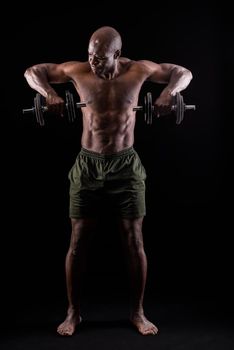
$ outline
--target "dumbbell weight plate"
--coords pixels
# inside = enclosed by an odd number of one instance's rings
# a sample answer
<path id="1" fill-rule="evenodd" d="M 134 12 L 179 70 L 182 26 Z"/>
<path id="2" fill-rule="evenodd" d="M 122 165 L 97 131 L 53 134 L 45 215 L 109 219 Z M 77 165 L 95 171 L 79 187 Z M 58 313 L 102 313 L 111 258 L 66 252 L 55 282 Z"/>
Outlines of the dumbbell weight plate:
<path id="1" fill-rule="evenodd" d="M 68 120 L 69 122 L 73 122 L 76 119 L 75 104 L 73 96 L 72 92 L 71 94 L 67 89 L 65 93 L 66 95 L 66 105 L 68 116 Z"/>
<path id="2" fill-rule="evenodd" d="M 37 122 L 42 126 L 46 125 L 45 124 L 43 115 L 44 109 L 43 104 L 44 106 L 45 100 L 45 99 L 41 94 L 37 93 L 34 99 L 34 114 L 35 112 Z"/>
<path id="3" fill-rule="evenodd" d="M 184 105 L 183 96 L 179 93 L 177 93 L 176 96 L 175 100 L 176 100 L 175 106 L 176 112 L 175 110 L 176 114 L 176 124 L 178 125 L 183 121 L 184 115 Z"/>
<path id="4" fill-rule="evenodd" d="M 144 110 L 144 119 L 147 124 L 152 124 L 153 108 L 152 100 L 152 96 L 151 92 L 148 92 L 145 97 L 144 100 L 145 107 Z"/>

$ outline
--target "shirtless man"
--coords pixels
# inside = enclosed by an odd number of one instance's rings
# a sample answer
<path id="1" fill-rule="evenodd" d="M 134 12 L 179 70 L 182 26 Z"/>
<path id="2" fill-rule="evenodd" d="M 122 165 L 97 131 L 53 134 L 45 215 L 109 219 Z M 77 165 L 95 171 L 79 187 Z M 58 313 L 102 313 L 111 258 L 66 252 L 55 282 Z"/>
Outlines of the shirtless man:
<path id="1" fill-rule="evenodd" d="M 145 317 L 143 306 L 143 302 L 147 271 L 147 260 L 144 249 L 142 230 L 142 225 L 145 214 L 145 183 L 146 173 L 137 153 L 134 148 L 134 128 L 136 120 L 136 112 L 132 110 L 137 104 L 140 90 L 145 81 L 165 84 L 165 88 L 155 102 L 155 108 L 156 114 L 161 115 L 170 113 L 173 96 L 187 87 L 192 79 L 192 73 L 184 67 L 168 63 L 159 64 L 148 60 L 135 61 L 121 56 L 122 43 L 120 34 L 112 27 L 105 26 L 96 30 L 91 36 L 88 47 L 88 62 L 72 61 L 60 64 L 48 63 L 38 64 L 28 68 L 24 75 L 30 87 L 45 97 L 49 111 L 62 115 L 64 110 L 64 100 L 59 96 L 51 84 L 72 82 L 81 100 L 87 102 L 86 107 L 82 108 L 83 122 L 83 128 L 81 140 L 81 149 L 74 164 L 69 172 L 70 186 L 70 214 L 72 230 L 70 244 L 65 261 L 68 307 L 66 319 L 58 326 L 57 331 L 60 335 L 69 336 L 73 334 L 81 321 L 80 310 L 80 279 L 85 248 L 85 239 L 92 228 L 95 221 L 95 209 L 103 195 L 108 197 L 119 215 L 119 224 L 128 264 L 131 282 L 131 302 L 130 321 L 142 335 L 155 335 L 158 331 L 157 327 Z"/>

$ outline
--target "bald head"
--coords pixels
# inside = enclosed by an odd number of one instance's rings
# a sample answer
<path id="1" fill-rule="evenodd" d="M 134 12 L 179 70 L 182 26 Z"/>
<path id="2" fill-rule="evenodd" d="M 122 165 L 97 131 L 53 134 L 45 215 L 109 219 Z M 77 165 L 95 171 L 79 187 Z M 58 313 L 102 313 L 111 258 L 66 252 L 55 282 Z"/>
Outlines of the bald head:
<path id="1" fill-rule="evenodd" d="M 121 49 L 122 43 L 120 35 L 114 28 L 108 26 L 104 26 L 96 30 L 92 35 L 89 42 L 88 52 L 89 56 L 89 62 L 91 69 L 93 73 L 104 79 L 112 79 L 118 71 L 118 64 L 120 57 L 121 53 Z"/>
<path id="2" fill-rule="evenodd" d="M 121 51 L 122 43 L 121 37 L 117 30 L 116 31 L 113 27 L 107 26 L 103 26 L 95 31 L 92 35 L 90 39 L 90 44 L 94 46 L 94 47 L 98 47 L 103 49 L 106 51 L 110 51 L 114 52 L 117 51 Z"/>

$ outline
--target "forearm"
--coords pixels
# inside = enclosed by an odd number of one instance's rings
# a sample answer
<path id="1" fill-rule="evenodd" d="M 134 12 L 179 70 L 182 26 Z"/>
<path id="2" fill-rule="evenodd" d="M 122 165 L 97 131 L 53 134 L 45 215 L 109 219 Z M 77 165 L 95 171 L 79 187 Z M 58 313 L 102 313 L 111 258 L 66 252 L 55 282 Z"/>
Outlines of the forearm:
<path id="1" fill-rule="evenodd" d="M 42 95 L 47 98 L 49 94 L 50 95 L 57 95 L 56 91 L 53 89 L 49 82 L 46 67 L 42 65 L 41 66 L 37 65 L 38 66 L 33 66 L 29 68 L 25 71 L 24 76 L 26 79 L 30 87 L 38 92 Z"/>
<path id="2" fill-rule="evenodd" d="M 167 94 L 171 94 L 169 95 L 174 96 L 177 94 L 176 93 L 180 92 L 186 88 L 189 84 L 192 78 L 192 74 L 189 70 L 182 67 L 174 67 L 172 71 L 170 77 L 169 82 L 165 88 L 163 90 L 161 94 L 162 95 Z"/>

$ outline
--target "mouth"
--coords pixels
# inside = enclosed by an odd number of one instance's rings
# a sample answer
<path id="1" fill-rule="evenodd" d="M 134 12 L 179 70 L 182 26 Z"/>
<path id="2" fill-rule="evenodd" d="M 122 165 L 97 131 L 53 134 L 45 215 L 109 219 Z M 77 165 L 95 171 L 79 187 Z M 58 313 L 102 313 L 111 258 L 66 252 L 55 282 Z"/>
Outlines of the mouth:
<path id="1" fill-rule="evenodd" d="M 97 72 L 97 68 L 95 66 L 91 66 L 91 71 L 92 69 L 93 73 L 96 73 Z"/>
<path id="2" fill-rule="evenodd" d="M 100 73 L 102 69 L 100 68 L 102 67 L 94 66 L 91 65 L 91 68 L 93 72 L 98 73 L 99 72 Z"/>

